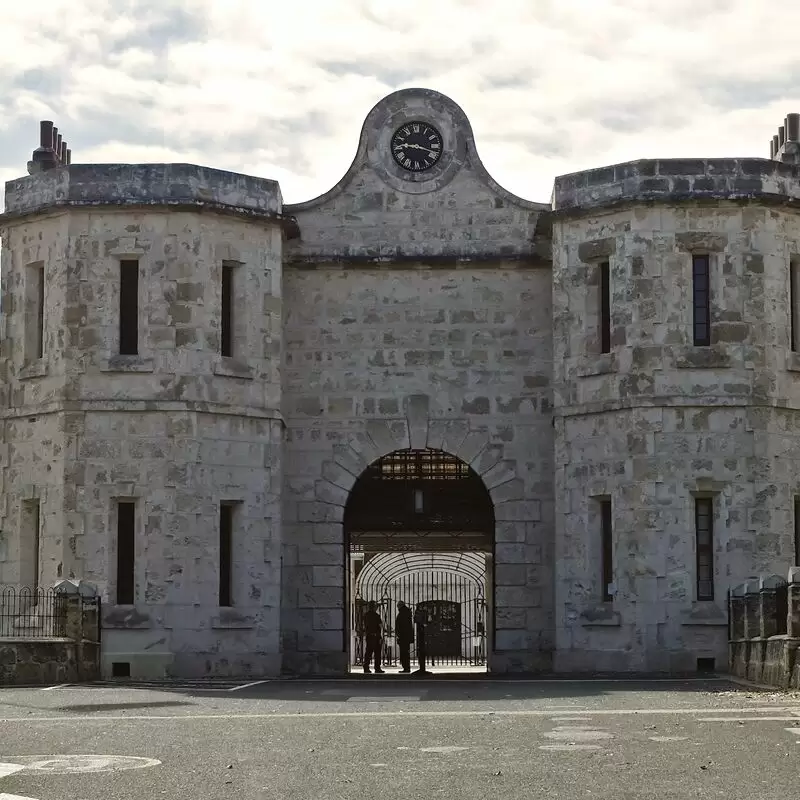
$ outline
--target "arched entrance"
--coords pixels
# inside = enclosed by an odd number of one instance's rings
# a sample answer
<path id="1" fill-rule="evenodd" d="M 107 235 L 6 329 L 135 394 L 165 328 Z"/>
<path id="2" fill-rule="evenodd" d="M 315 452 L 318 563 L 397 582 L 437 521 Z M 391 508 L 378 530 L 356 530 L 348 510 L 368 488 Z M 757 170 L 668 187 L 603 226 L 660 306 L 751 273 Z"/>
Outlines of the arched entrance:
<path id="1" fill-rule="evenodd" d="M 363 656 L 363 614 L 369 601 L 377 602 L 384 622 L 383 658 L 388 665 L 396 664 L 398 653 L 393 631 L 398 601 L 424 608 L 428 622 L 428 651 L 435 667 L 466 666 L 486 667 L 488 654 L 492 647 L 494 606 L 492 599 L 495 513 L 490 495 L 478 474 L 464 461 L 443 451 L 428 448 L 397 450 L 372 463 L 356 481 L 347 500 L 343 518 L 346 548 L 346 598 L 348 625 L 345 639 L 351 665 L 360 664 Z"/>

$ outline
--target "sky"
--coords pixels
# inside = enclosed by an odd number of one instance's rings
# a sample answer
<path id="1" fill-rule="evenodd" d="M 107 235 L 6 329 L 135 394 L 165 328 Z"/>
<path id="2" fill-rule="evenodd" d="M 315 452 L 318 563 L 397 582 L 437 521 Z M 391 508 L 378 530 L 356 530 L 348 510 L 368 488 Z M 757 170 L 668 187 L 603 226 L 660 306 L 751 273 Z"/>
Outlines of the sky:
<path id="1" fill-rule="evenodd" d="M 70 144 L 74 163 L 188 162 L 279 180 L 285 202 L 300 202 L 323 194 L 343 176 L 354 156 L 363 119 L 376 102 L 394 90 L 415 86 L 434 89 L 456 100 L 469 117 L 483 164 L 502 186 L 525 199 L 548 203 L 556 175 L 639 158 L 769 156 L 769 141 L 788 112 L 800 112 L 800 2 L 775 4 L 756 0 L 291 0 L 49 0 L 43 3 L 8 0 L 0 29 L 0 183 L 26 174 L 26 164 L 38 142 L 38 120 L 52 118 Z"/>

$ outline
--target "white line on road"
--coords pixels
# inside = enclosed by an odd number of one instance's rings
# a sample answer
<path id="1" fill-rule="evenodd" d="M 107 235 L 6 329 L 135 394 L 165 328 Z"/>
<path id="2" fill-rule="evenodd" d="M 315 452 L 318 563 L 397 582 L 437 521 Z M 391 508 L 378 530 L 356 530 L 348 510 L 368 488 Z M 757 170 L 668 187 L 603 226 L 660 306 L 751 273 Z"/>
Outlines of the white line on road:
<path id="1" fill-rule="evenodd" d="M 258 720 L 281 719 L 370 717 L 480 717 L 489 716 L 522 717 L 552 717 L 552 709 L 508 710 L 475 709 L 462 711 L 450 710 L 347 711 L 309 712 L 304 711 L 243 714 L 122 715 L 76 715 L 52 717 L 28 717 L 0 718 L 0 723 L 47 723 L 85 721 L 105 722 L 138 721 L 193 721 L 216 720 Z M 594 709 L 582 709 L 571 712 L 559 712 L 560 716 L 575 715 L 607 716 L 645 716 L 700 715 L 712 713 L 720 715 L 747 715 L 788 713 L 793 712 L 800 715 L 800 705 L 727 709 L 690 708 Z M 737 718 L 727 717 L 708 717 L 707 721 L 732 721 Z M 738 717 L 744 721 L 768 718 L 755 716 Z M 797 720 L 798 716 L 774 717 L 775 720 Z"/>
<path id="2" fill-rule="evenodd" d="M 24 765 L 16 764 L 17 763 L 0 762 L 0 778 L 6 777 L 10 775 L 14 774 L 24 769 Z"/>
<path id="3" fill-rule="evenodd" d="M 41 691 L 49 691 L 62 688 L 66 688 L 70 686 L 70 684 L 66 683 L 63 684 L 51 686 L 41 688 Z"/>
<path id="4" fill-rule="evenodd" d="M 22 796 L 14 794 L 4 793 L 6 792 L 0 792 L 0 800 L 37 800 L 37 798 L 33 798 L 28 796 Z"/>
<path id="5" fill-rule="evenodd" d="M 253 687 L 270 682 L 269 680 L 258 680 L 245 684 L 233 687 L 225 690 L 225 691 L 230 692 L 235 692 L 240 690 L 249 688 Z"/>
<path id="6" fill-rule="evenodd" d="M 781 721 L 800 721 L 800 716 L 799 718 L 795 712 L 795 716 L 760 716 L 738 717 L 709 717 L 699 718 L 697 722 L 725 722 L 729 723 L 750 722 Z"/>

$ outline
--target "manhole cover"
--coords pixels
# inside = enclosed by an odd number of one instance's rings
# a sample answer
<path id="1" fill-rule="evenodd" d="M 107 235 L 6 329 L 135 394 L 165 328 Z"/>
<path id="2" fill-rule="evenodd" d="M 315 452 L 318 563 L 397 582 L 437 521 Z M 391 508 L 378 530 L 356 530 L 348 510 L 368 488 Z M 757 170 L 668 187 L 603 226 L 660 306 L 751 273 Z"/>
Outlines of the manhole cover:
<path id="1" fill-rule="evenodd" d="M 129 756 L 107 755 L 35 755 L 7 757 L 9 761 L 22 766 L 27 771 L 34 771 L 51 774 L 88 773 L 118 771 L 158 766 L 162 763 L 156 759 Z"/>

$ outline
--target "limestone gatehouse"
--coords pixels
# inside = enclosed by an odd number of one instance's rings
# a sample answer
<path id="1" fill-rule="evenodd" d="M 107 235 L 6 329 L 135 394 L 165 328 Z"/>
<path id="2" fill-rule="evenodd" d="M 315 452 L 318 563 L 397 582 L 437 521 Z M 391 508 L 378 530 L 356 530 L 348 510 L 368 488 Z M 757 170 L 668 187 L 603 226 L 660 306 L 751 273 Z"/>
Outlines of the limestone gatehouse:
<path id="1" fill-rule="evenodd" d="M 684 672 L 724 666 L 727 650 L 727 590 L 756 574 L 784 573 L 797 560 L 800 439 L 800 184 L 798 115 L 788 115 L 766 158 L 641 160 L 557 177 L 550 203 L 525 201 L 499 186 L 482 165 L 468 119 L 457 103 L 434 91 L 408 88 L 383 98 L 366 116 L 353 161 L 338 184 L 317 199 L 287 206 L 276 181 L 185 164 L 77 164 L 53 124 L 45 121 L 26 176 L 6 183 L 2 260 L 0 584 L 44 586 L 69 576 L 95 584 L 102 599 L 104 674 L 147 678 L 343 673 L 360 658 L 363 604 L 375 601 L 385 620 L 384 656 L 394 664 L 394 615 L 400 598 L 426 611 L 435 668 L 471 663 L 495 672 Z"/>

